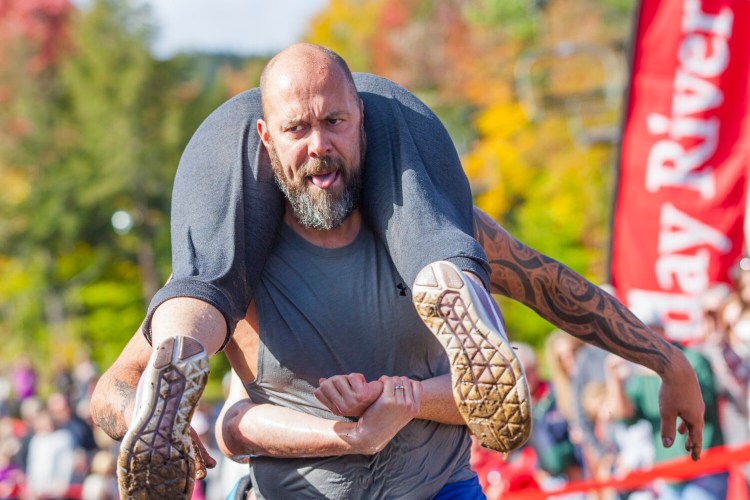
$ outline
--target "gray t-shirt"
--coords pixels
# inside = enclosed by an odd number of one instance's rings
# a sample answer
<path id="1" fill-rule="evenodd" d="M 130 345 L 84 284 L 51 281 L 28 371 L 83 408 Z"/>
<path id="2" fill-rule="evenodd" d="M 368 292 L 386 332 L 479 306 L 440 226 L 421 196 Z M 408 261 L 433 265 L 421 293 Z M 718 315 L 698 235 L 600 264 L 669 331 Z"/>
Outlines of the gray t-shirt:
<path id="1" fill-rule="evenodd" d="M 397 375 L 422 380 L 450 372 L 447 358 L 441 346 L 417 315 L 408 290 L 392 264 L 389 254 L 364 224 L 357 238 L 345 248 L 327 249 L 310 244 L 287 226 L 283 226 L 264 270 L 255 298 L 260 332 L 257 380 L 246 387 L 254 402 L 275 404 L 329 419 L 339 419 L 326 410 L 313 396 L 319 377 L 360 372 L 371 381 L 383 375 Z M 447 483 L 466 480 L 476 476 L 469 466 L 470 442 L 466 428 L 423 420 L 414 420 L 401 430 L 384 450 L 372 456 L 354 455 L 339 457 L 284 459 L 262 457 L 251 460 L 251 473 L 258 498 L 325 498 L 348 499 L 371 498 L 431 498 Z"/>

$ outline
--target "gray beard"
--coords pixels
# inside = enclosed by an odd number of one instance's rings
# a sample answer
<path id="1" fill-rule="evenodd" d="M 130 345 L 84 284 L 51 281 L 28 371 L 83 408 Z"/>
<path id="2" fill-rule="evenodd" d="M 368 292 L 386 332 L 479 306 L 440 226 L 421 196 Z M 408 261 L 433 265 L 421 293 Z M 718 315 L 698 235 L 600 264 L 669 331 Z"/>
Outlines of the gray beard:
<path id="1" fill-rule="evenodd" d="M 354 195 L 347 184 L 339 196 L 323 191 L 314 196 L 311 189 L 293 187 L 286 183 L 276 169 L 274 169 L 274 176 L 277 184 L 291 205 L 295 219 L 303 226 L 317 230 L 330 230 L 339 227 L 352 212 L 358 201 L 358 196 Z"/>
<path id="2" fill-rule="evenodd" d="M 353 165 L 344 165 L 343 160 L 326 157 L 321 159 L 308 161 L 302 168 L 302 174 L 313 174 L 327 169 L 332 165 L 336 166 L 344 186 L 340 194 L 333 194 L 326 190 L 318 190 L 308 189 L 304 180 L 301 186 L 287 181 L 282 174 L 282 167 L 272 143 L 268 151 L 276 183 L 290 203 L 295 219 L 303 226 L 317 230 L 330 230 L 339 227 L 352 212 L 359 202 L 362 186 L 362 180 L 367 144 L 363 125 L 359 133 L 360 149 L 360 156 L 358 169 Z"/>

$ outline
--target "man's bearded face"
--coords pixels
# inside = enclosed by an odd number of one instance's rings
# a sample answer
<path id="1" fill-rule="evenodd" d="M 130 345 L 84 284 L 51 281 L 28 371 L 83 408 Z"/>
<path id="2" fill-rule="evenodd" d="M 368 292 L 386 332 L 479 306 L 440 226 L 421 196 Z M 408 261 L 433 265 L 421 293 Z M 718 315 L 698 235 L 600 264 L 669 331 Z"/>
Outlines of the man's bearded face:
<path id="1" fill-rule="evenodd" d="M 363 124 L 359 134 L 359 154 L 353 162 L 349 164 L 339 156 L 310 157 L 298 167 L 295 177 L 291 178 L 284 175 L 284 171 L 273 141 L 269 138 L 270 147 L 268 149 L 276 182 L 290 203 L 296 220 L 305 227 L 318 230 L 329 230 L 339 227 L 352 212 L 359 202 L 366 149 L 366 139 Z"/>

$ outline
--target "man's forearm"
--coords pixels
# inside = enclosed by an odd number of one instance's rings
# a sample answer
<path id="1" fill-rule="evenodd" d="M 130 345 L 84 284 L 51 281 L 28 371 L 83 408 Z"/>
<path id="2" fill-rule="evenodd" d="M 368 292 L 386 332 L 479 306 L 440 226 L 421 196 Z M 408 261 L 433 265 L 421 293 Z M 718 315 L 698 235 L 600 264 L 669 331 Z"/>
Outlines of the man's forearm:
<path id="1" fill-rule="evenodd" d="M 248 398 L 233 404 L 221 414 L 218 430 L 222 451 L 234 460 L 244 462 L 250 456 L 268 456 L 282 458 L 336 456 L 359 452 L 353 442 L 356 423 L 324 419 L 290 409 L 268 404 L 253 404 Z"/>
<path id="2" fill-rule="evenodd" d="M 430 420 L 445 424 L 456 425 L 467 425 L 457 408 L 453 395 L 451 379 L 450 373 L 440 376 L 428 379 L 421 382 L 423 390 L 421 404 L 419 412 L 417 416 L 418 419 Z"/>
<path id="3" fill-rule="evenodd" d="M 422 388 L 420 384 L 405 378 L 395 377 L 384 381 L 382 393 L 355 422 L 343 421 L 321 418 L 294 409 L 268 404 L 256 404 L 242 393 L 239 378 L 233 373 L 227 402 L 217 421 L 216 434 L 218 444 L 223 453 L 237 461 L 246 461 L 249 456 L 300 457 L 335 456 L 350 454 L 373 454 L 382 450 L 400 430 L 418 415 Z M 396 392 L 396 381 L 404 386 Z"/>
<path id="4" fill-rule="evenodd" d="M 582 340 L 663 374 L 670 365 L 676 349 L 660 337 L 651 332 L 619 301 L 562 264 L 517 241 L 485 214 L 475 208 L 475 226 L 476 238 L 484 248 L 491 266 L 491 288 L 493 293 L 499 293 L 524 304 L 561 329 Z"/>

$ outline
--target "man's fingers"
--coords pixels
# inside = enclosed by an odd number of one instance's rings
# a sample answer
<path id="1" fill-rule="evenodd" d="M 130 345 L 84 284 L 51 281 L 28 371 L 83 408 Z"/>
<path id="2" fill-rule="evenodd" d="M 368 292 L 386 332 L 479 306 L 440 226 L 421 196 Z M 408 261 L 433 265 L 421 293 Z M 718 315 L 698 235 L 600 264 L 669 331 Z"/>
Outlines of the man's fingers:
<path id="1" fill-rule="evenodd" d="M 661 419 L 661 433 L 662 443 L 664 447 L 668 448 L 672 446 L 674 442 L 675 437 L 675 433 L 676 417 L 662 414 Z"/>
<path id="2" fill-rule="evenodd" d="M 383 390 L 383 383 L 380 379 L 365 383 L 367 388 L 366 391 L 368 398 L 373 400 L 380 396 Z"/>
<path id="3" fill-rule="evenodd" d="M 693 425 L 689 424 L 686 420 L 682 420 L 676 428 L 676 419 L 671 418 L 667 419 L 663 417 L 661 431 L 663 446 L 670 447 L 673 445 L 676 431 L 683 435 L 687 434 L 685 445 L 685 450 L 689 452 L 693 460 L 698 460 L 702 452 L 702 426 L 697 424 Z"/>
<path id="4" fill-rule="evenodd" d="M 688 431 L 688 427 L 685 421 L 681 421 L 679 425 L 678 424 L 677 432 L 682 435 L 685 435 Z"/>
<path id="5" fill-rule="evenodd" d="M 334 415 L 343 416 L 351 409 L 355 399 L 352 384 L 364 384 L 363 380 L 359 382 L 358 378 L 364 376 L 357 374 L 350 375 L 338 375 L 325 379 L 319 379 L 320 386 L 314 393 L 317 399 L 327 407 Z"/>
<path id="6" fill-rule="evenodd" d="M 690 451 L 692 460 L 695 461 L 699 460 L 702 452 L 702 446 L 700 445 L 695 444 L 691 447 Z"/>
<path id="7" fill-rule="evenodd" d="M 318 388 L 313 391 L 313 393 L 316 399 L 335 415 L 341 416 L 341 412 L 331 400 L 327 397 L 322 388 Z"/>
<path id="8" fill-rule="evenodd" d="M 686 448 L 689 443 L 688 451 L 691 453 L 691 457 L 695 462 L 699 459 L 702 452 L 703 426 L 701 425 L 688 425 L 688 438 L 686 442 Z"/>
<path id="9" fill-rule="evenodd" d="M 695 437 L 691 432 L 687 438 L 685 444 L 685 448 L 691 455 L 692 460 L 697 461 L 700 457 L 702 451 L 702 447 L 700 443 L 696 442 Z"/>
<path id="10" fill-rule="evenodd" d="M 195 456 L 195 465 L 194 480 L 201 480 L 205 478 L 207 474 L 206 464 L 195 442 L 193 441 L 194 452 Z"/>
<path id="11" fill-rule="evenodd" d="M 365 389 L 367 383 L 363 375 L 358 373 L 351 373 L 346 379 L 349 385 L 350 389 L 353 393 L 358 394 L 362 393 Z"/>
<path id="12" fill-rule="evenodd" d="M 195 472 L 194 476 L 196 480 L 204 479 L 207 473 L 207 468 L 213 468 L 218 464 L 215 460 L 208 452 L 199 437 L 196 431 L 191 427 L 190 430 L 192 444 L 195 457 Z"/>
<path id="13" fill-rule="evenodd" d="M 393 390 L 393 394 L 396 401 L 403 401 L 406 397 L 406 387 L 402 382 L 401 378 L 397 377 L 393 377 L 393 384 L 394 382 Z"/>

